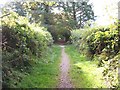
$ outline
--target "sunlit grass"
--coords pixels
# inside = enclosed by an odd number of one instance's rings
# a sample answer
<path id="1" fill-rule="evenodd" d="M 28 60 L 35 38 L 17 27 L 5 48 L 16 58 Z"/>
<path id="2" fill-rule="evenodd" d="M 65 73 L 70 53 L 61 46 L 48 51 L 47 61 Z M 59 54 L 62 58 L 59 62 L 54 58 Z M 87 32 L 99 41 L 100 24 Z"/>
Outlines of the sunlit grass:
<path id="1" fill-rule="evenodd" d="M 30 74 L 23 78 L 22 82 L 18 84 L 17 88 L 18 87 L 27 88 L 55 88 L 58 84 L 59 70 L 59 66 L 60 60 L 61 50 L 59 46 L 54 45 L 52 49 L 49 49 L 48 53 L 46 55 L 45 54 L 43 58 L 38 60 L 38 62 L 34 67 L 34 68 Z"/>
<path id="2" fill-rule="evenodd" d="M 106 86 L 104 84 L 104 80 L 102 78 L 102 74 L 103 68 L 101 67 L 98 68 L 97 66 L 97 62 L 96 61 L 92 61 L 88 60 L 89 59 L 77 52 L 77 51 L 72 45 L 68 45 L 70 46 L 66 46 L 66 51 L 68 54 L 70 58 L 71 62 L 71 66 L 70 75 L 72 79 L 72 81 L 75 87 L 78 88 L 105 88 Z"/>

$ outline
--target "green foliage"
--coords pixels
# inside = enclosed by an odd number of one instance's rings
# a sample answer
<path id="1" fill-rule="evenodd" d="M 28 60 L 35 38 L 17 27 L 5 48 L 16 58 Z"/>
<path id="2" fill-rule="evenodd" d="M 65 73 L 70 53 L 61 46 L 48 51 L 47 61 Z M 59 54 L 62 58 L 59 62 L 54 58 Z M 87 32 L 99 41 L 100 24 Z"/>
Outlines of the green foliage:
<path id="1" fill-rule="evenodd" d="M 79 49 L 78 51 L 83 54 L 88 55 L 90 57 L 91 57 L 90 54 L 89 49 L 86 38 L 92 33 L 90 32 L 94 32 L 90 29 L 76 29 L 78 30 L 74 30 L 70 33 L 72 33 L 71 36 L 72 42 L 75 46 L 75 47 Z M 88 33 L 88 31 L 89 31 L 89 32 Z M 81 51 L 83 52 L 80 52 Z"/>
<path id="2" fill-rule="evenodd" d="M 65 49 L 68 54 L 70 58 L 71 64 L 70 74 L 72 82 L 73 82 L 75 88 L 107 88 L 105 84 L 104 83 L 104 79 L 103 81 L 102 76 L 103 68 L 101 67 L 97 67 L 96 63 L 98 62 L 96 61 L 91 61 L 87 59 L 85 55 L 79 54 L 73 45 L 70 45 L 65 48 Z"/>
<path id="3" fill-rule="evenodd" d="M 115 52 L 116 54 L 118 52 L 117 47 L 118 49 L 118 31 L 115 25 L 113 25 L 107 28 L 101 28 L 97 30 L 99 31 L 95 31 L 97 32 L 91 34 L 87 39 L 87 44 L 88 42 L 89 47 L 91 47 L 91 51 L 95 52 L 92 54 L 100 54 L 105 51 L 106 48 L 106 52 L 108 52 L 110 54 Z"/>
<path id="4" fill-rule="evenodd" d="M 11 15 L 2 18 L 2 34 L 3 38 L 2 47 L 3 55 L 2 59 L 3 71 L 3 87 L 9 86 L 10 82 L 9 84 L 10 79 L 14 73 L 14 69 L 17 69 L 21 71 L 21 72 L 25 71 L 26 73 L 28 69 L 32 69 L 28 66 L 33 66 L 36 62 L 34 60 L 31 56 L 33 55 L 37 57 L 40 57 L 42 55 L 43 51 L 47 49 L 47 47 L 52 45 L 53 39 L 52 41 L 52 37 L 50 33 L 46 31 L 44 27 L 39 27 L 38 25 L 34 24 L 30 24 L 27 18 L 20 16 L 17 14 L 13 12 L 9 14 Z M 17 76 L 18 75 L 14 76 L 17 77 Z"/>
<path id="5" fill-rule="evenodd" d="M 49 32 L 52 34 L 54 41 L 55 42 L 56 42 L 60 39 L 59 38 L 65 39 L 66 42 L 69 41 L 70 36 L 71 34 L 70 29 L 71 31 L 73 27 L 72 26 L 70 23 L 71 23 L 69 18 L 68 17 L 65 13 L 61 13 L 63 14 L 53 14 L 49 15 L 49 16 L 48 20 L 49 24 L 47 27 Z"/>
<path id="6" fill-rule="evenodd" d="M 72 1 L 74 2 L 59 2 L 61 7 L 63 8 L 64 12 L 68 14 L 70 19 L 72 16 L 72 20 L 75 22 L 73 23 L 74 27 L 79 28 L 83 28 L 87 22 L 87 21 L 91 20 L 91 21 L 95 20 L 95 16 L 93 11 L 92 6 L 89 2 L 89 0 L 81 0 L 80 2 L 80 0 L 77 2 Z"/>
<path id="7" fill-rule="evenodd" d="M 32 56 L 32 58 L 37 62 L 33 67 L 32 65 L 32 69 L 30 73 L 22 72 L 18 71 L 18 70 L 15 72 L 14 73 L 15 78 L 11 77 L 12 80 L 8 83 L 10 83 L 10 87 L 15 88 L 53 88 L 57 86 L 58 85 L 59 69 L 58 71 L 59 67 L 60 59 L 61 48 L 59 46 L 53 45 L 52 47 L 43 52 L 44 53 L 41 58 L 36 57 Z M 20 80 L 15 79 L 18 78 L 21 77 Z M 15 77 L 18 76 L 20 77 Z"/>
<path id="8" fill-rule="evenodd" d="M 104 78 L 107 82 L 107 86 L 110 87 L 118 88 L 119 87 L 118 76 L 118 62 L 120 58 L 120 53 L 117 54 L 117 55 L 107 61 L 105 61 L 103 60 L 104 65 L 104 69 L 103 74 Z"/>
<path id="9" fill-rule="evenodd" d="M 70 31 L 74 28 L 74 24 L 71 22 L 74 21 L 70 18 L 68 17 L 70 16 L 65 13 L 63 13 L 59 15 L 55 14 L 57 15 L 55 15 L 57 19 L 56 22 L 56 28 L 58 33 L 58 37 L 61 38 L 63 37 L 63 39 L 64 37 L 66 42 L 70 40 L 71 31 L 70 33 Z"/>
<path id="10" fill-rule="evenodd" d="M 73 30 L 72 33 L 72 37 L 71 35 L 72 41 L 77 48 L 78 48 L 80 53 L 84 54 L 91 59 L 92 59 L 97 56 L 98 58 L 97 60 L 99 61 L 98 66 L 100 66 L 104 67 L 103 75 L 105 78 L 106 82 L 108 82 L 108 87 L 118 87 L 118 83 L 116 79 L 118 76 L 117 77 L 118 70 L 117 72 L 118 66 L 118 59 L 114 57 L 117 57 L 118 52 L 120 51 L 119 44 L 120 37 L 119 36 L 119 32 L 120 32 L 116 24 L 112 25 L 110 25 L 106 27 L 87 28 L 82 30 Z M 109 77 L 109 80 L 106 78 Z M 113 72 L 114 71 L 116 72 Z"/>

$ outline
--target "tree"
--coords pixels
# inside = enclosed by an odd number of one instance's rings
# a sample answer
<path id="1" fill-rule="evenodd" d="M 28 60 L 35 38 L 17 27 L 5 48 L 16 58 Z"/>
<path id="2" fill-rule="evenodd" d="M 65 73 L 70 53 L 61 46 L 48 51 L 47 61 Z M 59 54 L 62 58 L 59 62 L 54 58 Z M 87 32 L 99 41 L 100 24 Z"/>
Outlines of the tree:
<path id="1" fill-rule="evenodd" d="M 68 15 L 72 16 L 73 19 L 76 26 L 76 28 L 83 28 L 86 22 L 90 20 L 96 20 L 94 18 L 94 16 L 95 18 L 94 13 L 92 9 L 92 5 L 87 3 L 90 1 L 86 0 L 88 1 L 84 0 L 81 0 L 83 1 L 75 2 L 65 2 L 67 3 L 63 2 L 61 3 L 60 1 L 59 6 L 60 8 L 61 6 L 64 10 L 64 13 L 65 11 Z"/>
<path id="2" fill-rule="evenodd" d="M 60 2 L 48 1 L 44 1 L 36 2 L 38 1 L 30 2 L 29 1 L 23 2 L 25 1 L 17 2 L 13 2 L 6 6 L 8 9 L 9 7 L 8 11 L 12 10 L 16 12 L 20 15 L 22 16 L 26 16 L 29 19 L 30 23 L 37 23 L 38 25 L 42 25 L 47 28 L 47 29 L 52 35 L 55 42 L 58 40 L 59 36 L 65 37 L 66 41 L 68 41 L 70 36 L 70 31 L 76 28 L 83 28 L 88 21 L 90 20 L 94 20 L 94 12 L 93 12 L 91 4 L 88 4 L 88 1 L 84 0 L 77 2 Z M 58 10 L 62 10 L 64 12 L 56 14 L 53 11 L 52 13 L 53 9 L 55 9 L 58 8 Z"/>

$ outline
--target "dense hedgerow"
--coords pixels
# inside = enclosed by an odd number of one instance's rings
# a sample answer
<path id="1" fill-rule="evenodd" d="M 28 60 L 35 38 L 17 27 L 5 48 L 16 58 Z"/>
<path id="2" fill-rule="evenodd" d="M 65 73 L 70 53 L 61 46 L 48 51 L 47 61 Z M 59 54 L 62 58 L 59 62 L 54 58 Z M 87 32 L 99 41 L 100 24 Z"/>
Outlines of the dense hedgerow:
<path id="1" fill-rule="evenodd" d="M 73 44 L 78 48 L 80 53 L 87 55 L 85 56 L 92 58 L 90 59 L 94 59 L 94 57 L 97 57 L 97 60 L 99 60 L 99 62 L 98 66 L 102 66 L 104 67 L 103 76 L 107 83 L 107 86 L 110 87 L 118 87 L 118 61 L 120 58 L 120 48 L 119 41 L 120 43 L 119 32 L 120 32 L 117 26 L 118 25 L 109 25 L 111 26 L 103 27 L 90 28 L 79 30 L 73 30 L 72 32 L 72 36 L 71 36 Z"/>
<path id="2" fill-rule="evenodd" d="M 18 70 L 22 72 L 29 72 L 28 68 L 29 69 L 31 69 L 30 66 L 32 66 L 36 63 L 34 59 L 32 58 L 33 56 L 38 57 L 39 57 L 43 54 L 41 53 L 46 50 L 48 46 L 51 46 L 53 41 L 52 37 L 50 33 L 46 31 L 44 27 L 39 26 L 35 24 L 30 24 L 27 18 L 20 16 L 16 13 L 12 12 L 14 13 L 10 13 L 10 15 L 3 17 L 1 21 L 2 23 L 2 62 L 3 68 L 2 66 L 3 72 L 2 70 L 3 83 L 3 87 L 9 87 L 10 83 L 9 82 L 10 80 L 15 79 L 19 81 L 21 80 L 22 76 L 15 74 L 15 70 Z"/>

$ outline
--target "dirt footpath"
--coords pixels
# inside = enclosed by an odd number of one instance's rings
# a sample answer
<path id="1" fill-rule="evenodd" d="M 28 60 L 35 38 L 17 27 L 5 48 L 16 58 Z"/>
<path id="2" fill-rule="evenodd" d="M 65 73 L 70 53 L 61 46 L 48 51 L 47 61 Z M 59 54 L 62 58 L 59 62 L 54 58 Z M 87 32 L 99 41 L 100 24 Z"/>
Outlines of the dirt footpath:
<path id="1" fill-rule="evenodd" d="M 68 75 L 70 66 L 70 61 L 67 54 L 65 53 L 64 46 L 61 46 L 62 50 L 62 55 L 60 67 L 61 72 L 60 75 L 60 81 L 58 89 L 59 88 L 73 88 L 71 82 L 70 78 L 69 77 L 69 73 Z"/>

